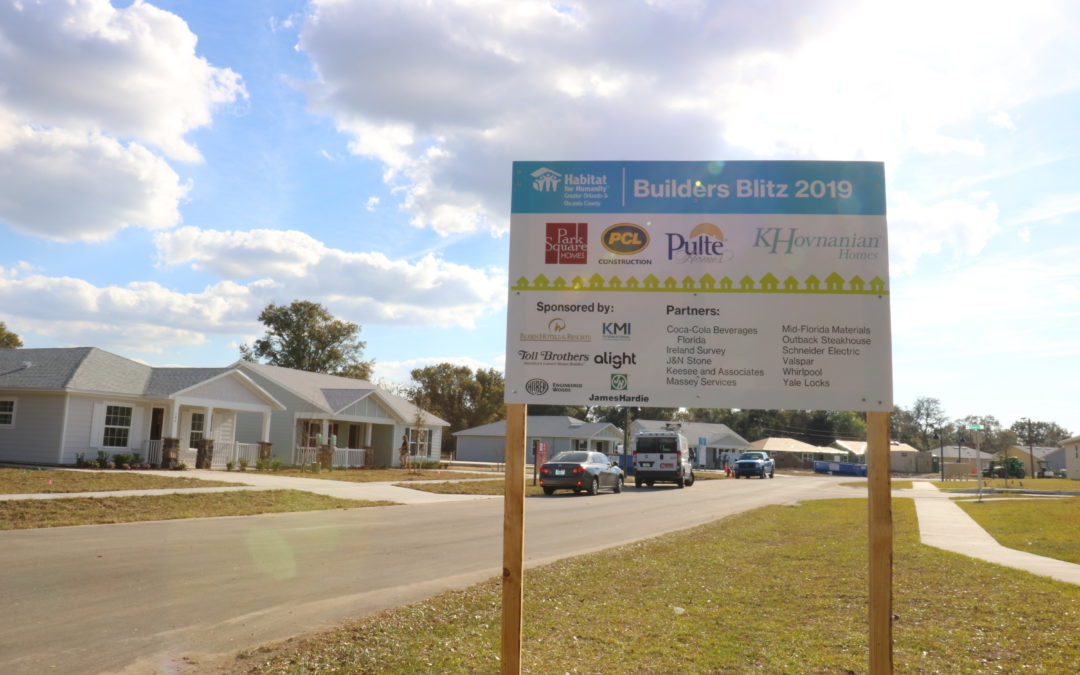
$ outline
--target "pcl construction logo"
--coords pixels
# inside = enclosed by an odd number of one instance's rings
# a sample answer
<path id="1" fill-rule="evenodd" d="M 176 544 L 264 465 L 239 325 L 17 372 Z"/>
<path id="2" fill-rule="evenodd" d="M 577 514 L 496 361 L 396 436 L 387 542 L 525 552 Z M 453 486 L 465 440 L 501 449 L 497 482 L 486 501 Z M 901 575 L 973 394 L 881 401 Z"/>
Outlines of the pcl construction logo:
<path id="1" fill-rule="evenodd" d="M 649 246 L 650 237 L 646 229 L 633 223 L 619 223 L 606 228 L 601 237 L 601 242 L 605 249 L 618 255 L 631 255 L 642 251 Z"/>

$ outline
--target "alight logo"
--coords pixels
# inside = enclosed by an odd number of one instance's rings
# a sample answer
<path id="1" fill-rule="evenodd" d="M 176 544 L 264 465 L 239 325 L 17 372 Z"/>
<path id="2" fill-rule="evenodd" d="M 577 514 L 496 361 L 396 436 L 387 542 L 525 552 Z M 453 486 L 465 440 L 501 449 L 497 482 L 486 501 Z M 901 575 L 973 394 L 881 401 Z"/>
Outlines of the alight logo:
<path id="1" fill-rule="evenodd" d="M 668 251 L 668 260 L 691 263 L 709 263 L 722 262 L 731 258 L 731 253 L 725 249 L 725 238 L 721 229 L 714 224 L 705 222 L 695 226 L 688 237 L 679 233 L 671 232 L 667 233 Z"/>
<path id="2" fill-rule="evenodd" d="M 618 255 L 631 255 L 642 251 L 648 247 L 650 238 L 647 230 L 639 225 L 628 223 L 619 223 L 606 228 L 601 237 L 601 242 L 605 249 Z"/>
<path id="3" fill-rule="evenodd" d="M 548 168 L 541 168 L 529 174 L 534 178 L 533 185 L 533 189 L 540 192 L 553 192 L 557 191 L 563 175 Z"/>
<path id="4" fill-rule="evenodd" d="M 545 264 L 586 264 L 588 248 L 587 237 L 588 223 L 547 223 L 545 246 Z"/>

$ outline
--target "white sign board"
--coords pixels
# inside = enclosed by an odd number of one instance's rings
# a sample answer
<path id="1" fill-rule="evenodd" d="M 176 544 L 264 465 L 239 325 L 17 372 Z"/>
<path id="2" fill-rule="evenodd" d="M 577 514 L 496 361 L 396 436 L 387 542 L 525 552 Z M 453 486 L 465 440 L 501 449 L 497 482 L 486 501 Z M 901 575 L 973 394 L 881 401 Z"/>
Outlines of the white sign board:
<path id="1" fill-rule="evenodd" d="M 506 380 L 507 403 L 891 411 L 892 401 L 888 258 L 883 165 L 870 162 L 515 162 L 513 172 Z"/>

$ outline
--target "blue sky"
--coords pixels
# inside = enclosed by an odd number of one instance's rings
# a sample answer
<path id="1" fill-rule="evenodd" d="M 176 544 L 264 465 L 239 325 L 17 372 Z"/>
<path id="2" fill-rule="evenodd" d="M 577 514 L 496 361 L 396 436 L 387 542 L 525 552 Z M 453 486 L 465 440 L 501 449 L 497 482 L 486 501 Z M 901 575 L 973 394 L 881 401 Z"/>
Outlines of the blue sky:
<path id="1" fill-rule="evenodd" d="M 761 4 L 686 0 L 551 2 L 368 0 L 209 2 L 190 0 L 143 2 L 0 0 L 0 318 L 30 346 L 96 346 L 156 365 L 224 365 L 238 358 L 238 345 L 262 334 L 256 315 L 268 302 L 320 301 L 339 317 L 359 323 L 379 379 L 403 384 L 412 368 L 446 360 L 496 369 L 504 365 L 510 170 L 512 160 L 702 160 L 809 159 L 884 161 L 888 181 L 895 402 L 908 407 L 919 396 L 937 396 L 951 417 L 992 414 L 1006 425 L 1025 415 L 1080 431 L 1075 383 L 1080 363 L 1080 114 L 1080 11 L 1073 2 L 779 1 Z"/>

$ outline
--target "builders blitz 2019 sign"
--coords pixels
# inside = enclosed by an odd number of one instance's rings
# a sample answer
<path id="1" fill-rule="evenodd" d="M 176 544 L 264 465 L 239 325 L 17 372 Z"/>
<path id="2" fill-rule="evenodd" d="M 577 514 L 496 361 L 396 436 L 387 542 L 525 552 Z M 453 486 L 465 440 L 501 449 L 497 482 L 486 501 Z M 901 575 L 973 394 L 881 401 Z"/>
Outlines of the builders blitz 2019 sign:
<path id="1" fill-rule="evenodd" d="M 513 168 L 506 401 L 510 403 L 864 410 L 892 410 L 889 280 L 883 165 L 869 162 L 515 162 Z"/>

